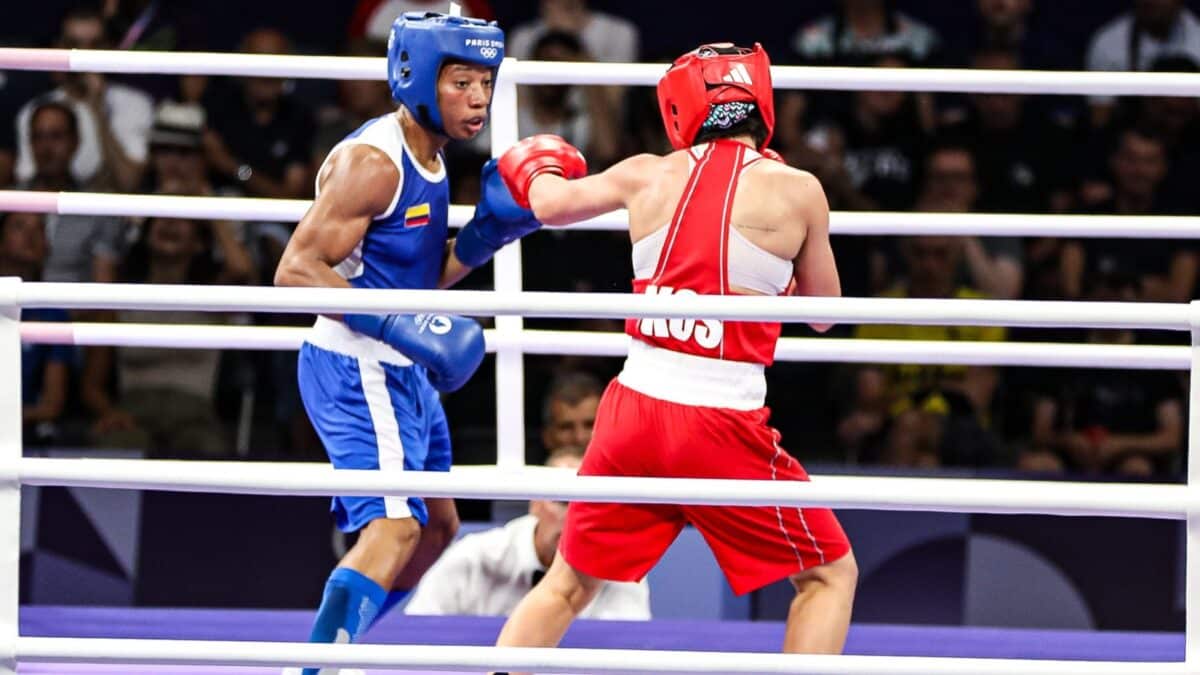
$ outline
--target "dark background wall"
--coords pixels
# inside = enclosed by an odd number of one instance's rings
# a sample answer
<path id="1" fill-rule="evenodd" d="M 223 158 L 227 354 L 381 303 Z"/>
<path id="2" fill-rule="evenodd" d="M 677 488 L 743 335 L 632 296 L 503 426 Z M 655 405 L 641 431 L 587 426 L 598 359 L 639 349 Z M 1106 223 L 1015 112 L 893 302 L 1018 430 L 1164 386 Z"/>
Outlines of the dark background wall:
<path id="1" fill-rule="evenodd" d="M 761 42 L 771 50 L 777 62 L 788 63 L 787 44 L 799 25 L 833 8 L 833 0 L 791 1 L 779 0 L 751 3 L 752 11 L 741 10 L 745 5 L 718 0 L 632 2 L 628 0 L 591 0 L 592 7 L 630 18 L 642 28 L 644 60 L 661 61 L 703 41 Z M 209 49 L 224 51 L 234 49 L 240 36 L 256 26 L 272 25 L 285 29 L 306 53 L 336 53 L 343 40 L 343 30 L 356 4 L 350 0 L 299 3 L 294 0 L 171 0 L 171 5 L 192 16 L 194 29 Z M 1081 54 L 1093 29 L 1130 5 L 1129 0 L 1042 0 L 1037 4 L 1038 20 L 1061 34 L 1064 43 L 1075 47 L 1072 51 Z M 68 8 L 79 4 L 74 0 L 47 0 L 34 3 L 7 3 L 0 39 L 9 44 L 46 44 L 56 31 L 58 17 Z M 897 0 L 897 7 L 933 25 L 944 35 L 953 35 L 971 20 L 973 1 Z M 491 0 L 502 26 L 511 27 L 536 15 L 536 0 Z M 1188 0 L 1187 5 L 1200 10 L 1200 0 Z"/>

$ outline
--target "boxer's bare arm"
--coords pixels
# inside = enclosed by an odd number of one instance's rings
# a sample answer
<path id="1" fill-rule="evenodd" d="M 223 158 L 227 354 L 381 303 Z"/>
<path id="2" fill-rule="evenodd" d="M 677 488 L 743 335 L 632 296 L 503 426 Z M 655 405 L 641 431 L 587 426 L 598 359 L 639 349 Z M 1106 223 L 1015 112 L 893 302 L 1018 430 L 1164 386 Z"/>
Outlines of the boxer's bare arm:
<path id="1" fill-rule="evenodd" d="M 362 239 L 373 217 L 389 208 L 399 181 L 399 173 L 391 159 L 379 149 L 365 145 L 351 145 L 331 155 L 320 176 L 320 194 L 301 220 L 288 243 L 275 273 L 274 282 L 276 286 L 343 287 L 351 285 L 332 269 L 349 255 Z"/>
<path id="2" fill-rule="evenodd" d="M 454 241 L 452 237 L 447 242 L 445 249 L 443 266 L 441 275 L 438 284 L 439 289 L 449 288 L 467 276 L 474 269 L 460 262 L 453 252 L 454 246 Z"/>
<path id="3" fill-rule="evenodd" d="M 529 190 L 529 199 L 536 218 L 544 224 L 553 226 L 566 225 L 595 217 L 620 208 L 626 208 L 656 175 L 664 158 L 653 154 L 639 154 L 621 161 L 601 173 L 573 180 L 569 180 L 557 175 L 546 173 L 534 179 Z"/>
<path id="4" fill-rule="evenodd" d="M 829 237 L 829 209 L 827 200 L 819 181 L 807 172 L 789 171 L 786 177 L 789 183 L 779 194 L 786 195 L 795 214 L 795 221 L 804 223 L 806 230 L 804 243 L 793 262 L 795 285 L 792 295 L 840 297 L 841 293 L 840 281 Z M 811 327 L 820 332 L 826 332 L 834 324 L 812 323 Z"/>

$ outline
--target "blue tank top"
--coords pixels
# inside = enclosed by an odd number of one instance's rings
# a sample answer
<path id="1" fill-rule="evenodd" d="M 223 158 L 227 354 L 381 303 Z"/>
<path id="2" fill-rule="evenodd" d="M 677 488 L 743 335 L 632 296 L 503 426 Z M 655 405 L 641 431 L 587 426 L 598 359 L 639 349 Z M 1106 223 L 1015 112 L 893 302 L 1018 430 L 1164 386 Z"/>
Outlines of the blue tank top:
<path id="1" fill-rule="evenodd" d="M 448 230 L 449 191 L 444 159 L 439 153 L 440 166 L 437 172 L 430 172 L 415 161 L 407 144 L 397 115 L 392 113 L 368 121 L 333 148 L 329 155 L 348 145 L 365 144 L 378 148 L 389 156 L 399 171 L 400 179 L 389 208 L 376 216 L 359 244 L 335 270 L 357 288 L 412 289 L 434 289 L 440 279 Z"/>

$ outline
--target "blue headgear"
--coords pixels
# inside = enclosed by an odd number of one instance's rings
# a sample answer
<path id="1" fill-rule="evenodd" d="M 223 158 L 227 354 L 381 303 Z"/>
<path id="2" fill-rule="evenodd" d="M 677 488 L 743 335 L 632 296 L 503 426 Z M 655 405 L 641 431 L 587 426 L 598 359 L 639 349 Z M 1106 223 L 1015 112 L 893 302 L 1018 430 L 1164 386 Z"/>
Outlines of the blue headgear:
<path id="1" fill-rule="evenodd" d="M 482 65 L 493 69 L 493 80 L 504 56 L 504 33 L 496 23 L 472 18 L 451 16 L 430 12 L 426 13 L 410 12 L 399 16 L 393 24 L 388 43 L 388 81 L 394 99 L 405 106 L 420 124 L 437 133 L 444 134 L 443 123 L 437 101 L 437 81 L 441 66 L 449 59 Z"/>

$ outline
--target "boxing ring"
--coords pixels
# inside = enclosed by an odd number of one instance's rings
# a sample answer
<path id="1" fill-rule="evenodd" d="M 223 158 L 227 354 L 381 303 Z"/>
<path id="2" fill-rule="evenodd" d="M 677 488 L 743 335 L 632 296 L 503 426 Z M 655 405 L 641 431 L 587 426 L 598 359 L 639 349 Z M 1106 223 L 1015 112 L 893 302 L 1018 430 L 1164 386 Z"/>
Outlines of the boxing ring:
<path id="1" fill-rule="evenodd" d="M 19 673 L 212 672 L 250 673 L 295 664 L 428 671 L 524 670 L 583 673 L 636 672 L 715 673 L 1200 673 L 1200 381 L 1191 380 L 1187 485 L 1161 485 L 822 476 L 807 484 L 679 479 L 568 477 L 524 465 L 524 409 L 523 354 L 621 355 L 626 344 L 622 335 L 526 330 L 522 317 L 670 318 L 1157 329 L 1192 332 L 1192 347 L 784 339 L 777 350 L 780 360 L 1194 369 L 1200 357 L 1200 304 L 1184 304 L 741 297 L 676 297 L 522 292 L 520 244 L 505 247 L 495 258 L 495 291 L 414 291 L 29 283 L 0 278 L 0 363 L 16 364 L 22 342 L 191 348 L 295 349 L 303 338 L 303 329 L 231 326 L 20 323 L 20 307 L 321 313 L 442 311 L 497 318 L 486 339 L 497 358 L 497 466 L 457 468 L 446 474 L 338 471 L 319 465 L 208 462 L 22 458 L 19 376 L 0 378 L 0 674 Z M 580 622 L 560 650 L 490 648 L 499 620 L 408 617 L 382 623 L 370 638 L 396 644 L 305 644 L 288 641 L 303 638 L 311 612 L 207 613 L 195 611 L 32 607 L 18 612 L 18 563 L 21 484 L 285 495 L 421 494 L 432 497 L 587 500 L 663 503 L 789 506 L 1168 519 L 1186 521 L 1186 632 L 1182 635 L 853 626 L 843 656 L 775 655 L 783 629 L 777 624 L 615 623 Z M 892 70 L 776 67 L 773 72 L 779 88 L 1193 96 L 1200 91 L 1200 75 Z M 140 73 L 384 79 L 384 59 L 173 53 L 0 49 L 0 68 Z M 1199 238 L 1200 218 L 1059 217 L 1023 215 L 834 213 L 833 234 L 1035 235 Z M 0 211 L 298 221 L 307 203 L 279 200 L 0 191 Z M 546 63 L 506 61 L 493 96 L 492 149 L 496 154 L 517 141 L 516 84 L 655 84 L 663 65 Z M 616 212 L 568 229 L 621 229 L 624 215 Z M 462 225 L 470 217 L 470 206 L 454 206 L 450 224 Z"/>

